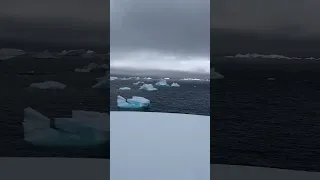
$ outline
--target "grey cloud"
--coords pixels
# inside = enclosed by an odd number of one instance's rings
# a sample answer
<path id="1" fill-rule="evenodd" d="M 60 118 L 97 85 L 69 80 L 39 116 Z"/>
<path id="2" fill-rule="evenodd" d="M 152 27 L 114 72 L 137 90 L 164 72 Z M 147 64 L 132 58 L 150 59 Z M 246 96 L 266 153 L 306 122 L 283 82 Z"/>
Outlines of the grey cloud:
<path id="1" fill-rule="evenodd" d="M 312 36 L 315 35 L 320 35 L 320 25 L 318 25 L 319 14 L 318 11 L 318 7 L 320 7 L 320 1 L 314 0 L 240 0 L 242 1 L 234 0 L 216 0 L 211 5 L 211 23 L 213 28 L 222 28 L 244 30 L 259 32 L 266 32 L 287 33 L 291 35 L 302 36 L 308 35 Z"/>
<path id="2" fill-rule="evenodd" d="M 141 0 L 111 0 L 111 6 L 110 29 L 111 35 L 110 39 L 111 47 L 111 56 L 115 57 L 116 53 L 125 54 L 131 52 L 138 52 L 149 51 L 170 56 L 173 55 L 185 60 L 193 59 L 189 57 L 207 57 L 209 60 L 210 46 L 210 0 L 187 1 L 181 0 L 155 0 L 151 1 Z M 160 61 L 159 58 L 149 57 L 150 61 Z M 168 67 L 170 62 L 175 60 L 166 61 Z"/>
<path id="3" fill-rule="evenodd" d="M 24 43 L 28 42 L 31 43 L 60 44 L 60 46 L 71 45 L 80 45 L 88 47 L 99 47 L 107 50 L 109 42 L 109 5 L 108 1 L 100 0 L 96 1 L 82 0 L 64 0 L 51 1 L 45 0 L 32 0 L 28 1 L 14 0 L 7 1 L 2 0 L 0 8 L 0 22 L 1 26 L 0 33 L 0 43 L 11 40 L 17 42 L 19 41 Z"/>

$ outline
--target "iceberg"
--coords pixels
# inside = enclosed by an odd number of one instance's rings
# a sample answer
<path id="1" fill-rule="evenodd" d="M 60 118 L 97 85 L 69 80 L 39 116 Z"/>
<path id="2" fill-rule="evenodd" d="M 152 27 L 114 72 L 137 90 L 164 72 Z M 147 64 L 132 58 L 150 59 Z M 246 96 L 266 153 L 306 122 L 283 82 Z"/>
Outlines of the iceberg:
<path id="1" fill-rule="evenodd" d="M 63 84 L 59 82 L 51 81 L 45 81 L 47 82 L 37 83 L 33 83 L 28 87 L 31 88 L 46 89 L 62 89 L 66 88 L 66 85 Z"/>
<path id="2" fill-rule="evenodd" d="M 171 86 L 174 87 L 179 87 L 181 86 L 177 83 L 172 83 Z"/>
<path id="3" fill-rule="evenodd" d="M 25 53 L 24 51 L 19 49 L 5 48 L 1 48 L 0 51 L 0 60 L 5 60 L 13 58 L 17 56 L 24 55 Z"/>
<path id="4" fill-rule="evenodd" d="M 47 50 L 43 52 L 35 55 L 33 57 L 40 59 L 54 59 L 58 57 L 56 57 L 51 53 Z"/>
<path id="5" fill-rule="evenodd" d="M 102 126 L 109 122 L 107 116 L 96 113 L 95 117 L 90 117 L 86 116 L 78 117 L 66 118 L 56 118 L 54 121 L 55 128 L 51 128 L 51 120 L 45 116 L 29 107 L 29 108 L 24 109 L 24 119 L 23 123 L 24 133 L 24 140 L 34 145 L 39 146 L 89 146 L 102 144 L 109 140 L 109 134 L 108 130 L 109 126 L 104 126 Z M 80 111 L 80 112 L 75 111 L 73 114 L 78 113 L 84 113 Z M 100 128 L 105 127 L 105 129 Z"/>
<path id="6" fill-rule="evenodd" d="M 118 95 L 117 98 L 117 105 L 119 108 L 134 109 L 146 108 L 149 107 L 150 103 L 150 100 L 146 99 L 147 98 L 136 96 L 131 97 L 133 98 L 127 99 L 123 98 L 122 96 Z"/>
<path id="7" fill-rule="evenodd" d="M 119 88 L 119 90 L 131 90 L 131 88 L 129 87 L 123 87 Z"/>
<path id="8" fill-rule="evenodd" d="M 152 91 L 158 90 L 156 89 L 158 88 L 153 88 L 155 87 L 151 84 L 143 84 L 142 87 L 141 85 L 139 89 L 141 90 Z"/>
<path id="9" fill-rule="evenodd" d="M 158 86 L 167 87 L 169 86 L 166 80 L 163 79 L 161 80 L 154 85 Z"/>
<path id="10" fill-rule="evenodd" d="M 112 81 L 118 79 L 118 77 L 110 77 L 110 81 Z"/>

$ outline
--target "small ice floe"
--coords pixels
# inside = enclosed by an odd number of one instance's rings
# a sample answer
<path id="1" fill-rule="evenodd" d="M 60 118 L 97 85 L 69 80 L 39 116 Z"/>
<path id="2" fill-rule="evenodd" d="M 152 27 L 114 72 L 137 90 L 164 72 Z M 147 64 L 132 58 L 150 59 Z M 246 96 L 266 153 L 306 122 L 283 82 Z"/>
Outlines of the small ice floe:
<path id="1" fill-rule="evenodd" d="M 274 81 L 275 79 L 276 78 L 269 77 L 268 80 L 270 81 Z"/>
<path id="2" fill-rule="evenodd" d="M 139 89 L 141 90 L 150 91 L 154 91 L 159 89 L 155 88 L 152 84 L 143 84 L 142 87 L 141 85 Z"/>
<path id="3" fill-rule="evenodd" d="M 37 146 L 56 147 L 64 147 L 85 146 L 83 147 L 100 145 L 106 143 L 110 139 L 109 134 L 110 128 L 108 120 L 109 120 L 108 115 L 105 113 L 96 112 L 76 111 L 72 111 L 72 118 L 56 118 L 52 120 L 31 108 L 24 109 L 24 118 L 23 122 L 24 134 L 24 140 L 32 144 Z"/>
<path id="4" fill-rule="evenodd" d="M 151 80 L 153 78 L 149 77 L 144 77 L 143 79 L 147 80 Z"/>
<path id="5" fill-rule="evenodd" d="M 90 72 L 90 70 L 83 68 L 77 68 L 73 71 L 76 72 Z"/>
<path id="6" fill-rule="evenodd" d="M 143 82 L 139 81 L 132 84 L 136 85 L 143 84 Z"/>
<path id="7" fill-rule="evenodd" d="M 86 51 L 83 49 L 79 49 L 77 50 L 64 50 L 60 53 L 58 54 L 61 56 L 78 56 L 84 54 Z"/>
<path id="8" fill-rule="evenodd" d="M 166 80 L 163 79 L 161 80 L 155 84 L 157 86 L 166 87 L 170 86 L 169 85 Z"/>
<path id="9" fill-rule="evenodd" d="M 131 90 L 131 88 L 129 87 L 123 87 L 119 88 L 119 90 Z"/>
<path id="10" fill-rule="evenodd" d="M 117 80 L 119 78 L 117 77 L 110 77 L 110 81 Z"/>
<path id="11" fill-rule="evenodd" d="M 37 54 L 32 57 L 34 57 L 38 59 L 54 59 L 58 58 L 56 57 L 51 53 L 47 50 L 44 50 L 46 51 Z"/>
<path id="12" fill-rule="evenodd" d="M 1 48 L 0 51 L 0 60 L 5 60 L 13 58 L 17 56 L 20 56 L 25 54 L 25 52 L 24 51 L 19 49 L 5 48 Z"/>
<path id="13" fill-rule="evenodd" d="M 174 82 L 174 83 L 171 84 L 172 87 L 180 87 L 180 85 L 179 84 Z"/>
<path id="14" fill-rule="evenodd" d="M 93 58 L 97 56 L 95 52 L 91 50 L 87 50 L 84 54 L 81 55 L 83 59 L 84 58 Z"/>
<path id="15" fill-rule="evenodd" d="M 66 88 L 66 85 L 59 82 L 51 81 L 45 81 L 47 82 L 37 83 L 33 83 L 28 87 L 31 88 L 46 89 L 62 89 Z"/>
<path id="16" fill-rule="evenodd" d="M 123 98 L 123 97 L 118 95 L 117 98 L 117 105 L 119 108 L 134 109 L 148 108 L 150 104 L 150 100 L 147 99 L 143 97 L 136 96 L 132 96 L 132 98 L 128 99 Z"/>
<path id="17" fill-rule="evenodd" d="M 171 78 L 164 78 L 165 80 L 169 80 Z"/>

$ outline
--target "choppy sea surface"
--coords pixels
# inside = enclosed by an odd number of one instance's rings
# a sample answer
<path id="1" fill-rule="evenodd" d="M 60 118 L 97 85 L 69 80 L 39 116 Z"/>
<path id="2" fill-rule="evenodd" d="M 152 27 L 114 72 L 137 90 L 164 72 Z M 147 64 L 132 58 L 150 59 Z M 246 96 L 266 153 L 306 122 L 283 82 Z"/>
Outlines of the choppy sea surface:
<path id="1" fill-rule="evenodd" d="M 260 58 L 250 59 L 238 59 L 216 58 L 211 61 L 216 71 L 224 75 L 226 79 L 218 80 L 212 80 L 211 85 L 212 110 L 211 135 L 211 163 L 247 165 L 311 171 L 320 171 L 320 83 L 319 79 L 320 75 L 320 62 L 315 60 L 271 59 L 264 59 Z"/>
<path id="2" fill-rule="evenodd" d="M 148 84 L 153 84 L 153 85 L 161 79 L 161 77 L 151 77 L 152 79 L 148 80 L 144 79 L 136 80 L 137 79 L 123 80 L 118 79 L 110 82 L 110 110 L 113 111 L 124 110 L 117 107 L 117 96 L 119 95 L 125 98 L 130 98 L 133 96 L 139 96 L 147 98 L 151 101 L 151 105 L 148 111 L 153 112 L 160 112 L 179 113 L 188 114 L 205 115 L 210 116 L 210 81 L 189 81 L 177 79 L 170 79 L 166 81 L 170 85 L 174 82 L 178 83 L 181 87 L 161 87 L 157 89 L 159 90 L 149 92 L 145 91 L 139 90 L 140 85 L 133 85 L 138 81 L 142 81 Z M 118 89 L 122 87 L 130 87 L 131 90 L 126 91 Z M 129 78 L 124 76 L 118 76 L 121 78 Z"/>

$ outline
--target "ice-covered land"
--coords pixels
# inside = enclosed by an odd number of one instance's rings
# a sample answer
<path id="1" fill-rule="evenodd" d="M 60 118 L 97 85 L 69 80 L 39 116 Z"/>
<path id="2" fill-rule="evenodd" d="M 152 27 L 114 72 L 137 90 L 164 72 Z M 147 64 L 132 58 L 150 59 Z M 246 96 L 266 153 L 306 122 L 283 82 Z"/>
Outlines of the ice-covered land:
<path id="1" fill-rule="evenodd" d="M 171 84 L 172 87 L 180 87 L 180 85 L 179 84 L 174 82 L 174 83 Z"/>
<path id="2" fill-rule="evenodd" d="M 29 108 L 24 109 L 24 119 L 23 123 L 24 133 L 24 140 L 34 145 L 41 146 L 90 146 L 102 144 L 109 140 L 109 125 L 108 127 L 109 120 L 108 115 L 97 112 L 73 111 L 72 114 L 72 118 L 57 118 L 53 120 L 55 128 L 51 128 L 52 121 L 47 117 L 29 107 Z"/>
<path id="3" fill-rule="evenodd" d="M 51 81 L 44 81 L 46 82 L 38 83 L 33 83 L 28 87 L 31 88 L 46 89 L 62 89 L 66 88 L 66 85 L 59 82 Z"/>
<path id="4" fill-rule="evenodd" d="M 56 57 L 51 53 L 47 50 L 46 51 L 39 53 L 33 56 L 34 57 L 40 59 L 54 59 L 58 57 Z"/>
<path id="5" fill-rule="evenodd" d="M 145 108 L 149 107 L 151 101 L 143 97 L 136 96 L 132 96 L 132 98 L 128 99 L 126 99 L 123 97 L 119 95 L 117 97 L 117 105 L 119 108 L 132 109 L 136 109 Z"/>
<path id="6" fill-rule="evenodd" d="M 5 48 L 1 48 L 0 51 L 0 60 L 5 60 L 13 58 L 17 56 L 24 55 L 25 53 L 25 51 L 19 49 Z"/>
<path id="7" fill-rule="evenodd" d="M 257 58 L 274 59 L 285 59 L 298 60 L 302 59 L 309 60 L 319 60 L 320 58 L 310 57 L 290 57 L 282 55 L 272 54 L 267 55 L 267 54 L 248 53 L 246 54 L 238 54 L 234 56 L 224 56 L 227 58 L 240 58 L 238 59 L 242 58 L 253 59 Z"/>
<path id="8" fill-rule="evenodd" d="M 120 87 L 119 90 L 131 90 L 131 88 L 129 87 Z"/>
<path id="9" fill-rule="evenodd" d="M 141 85 L 139 89 L 142 90 L 151 91 L 155 91 L 159 89 L 155 88 L 152 84 L 143 84 L 142 87 Z"/>
<path id="10" fill-rule="evenodd" d="M 195 78 L 184 78 L 179 80 L 188 81 L 201 81 L 201 79 Z"/>
<path id="11" fill-rule="evenodd" d="M 169 86 L 169 85 L 165 79 L 162 79 L 154 85 L 158 86 L 167 87 Z"/>

